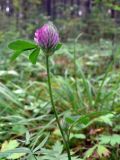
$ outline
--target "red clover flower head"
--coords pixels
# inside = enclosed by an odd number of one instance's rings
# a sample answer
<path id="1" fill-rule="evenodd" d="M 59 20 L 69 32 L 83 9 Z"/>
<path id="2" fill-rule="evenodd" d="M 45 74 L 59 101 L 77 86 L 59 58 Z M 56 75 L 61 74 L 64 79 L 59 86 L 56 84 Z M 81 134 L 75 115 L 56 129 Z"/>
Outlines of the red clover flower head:
<path id="1" fill-rule="evenodd" d="M 56 47 L 60 40 L 58 32 L 55 26 L 50 22 L 46 23 L 48 24 L 45 24 L 40 28 L 36 30 L 34 39 L 37 44 L 41 47 L 43 51 L 49 54 L 49 53 L 54 52 L 55 47 Z"/>

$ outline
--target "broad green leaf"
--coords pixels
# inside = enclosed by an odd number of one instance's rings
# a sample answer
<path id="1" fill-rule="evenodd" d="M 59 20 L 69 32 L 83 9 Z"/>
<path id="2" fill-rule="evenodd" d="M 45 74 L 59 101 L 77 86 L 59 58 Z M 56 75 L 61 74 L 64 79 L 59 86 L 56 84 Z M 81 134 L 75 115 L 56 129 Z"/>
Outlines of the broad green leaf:
<path id="1" fill-rule="evenodd" d="M 62 43 L 60 43 L 56 45 L 55 50 L 59 50 L 62 46 Z"/>
<path id="2" fill-rule="evenodd" d="M 13 61 L 24 51 L 18 50 L 16 51 L 15 51 L 11 58 L 11 61 Z"/>
<path id="3" fill-rule="evenodd" d="M 60 43 L 59 42 L 53 50 L 53 52 L 57 51 L 58 50 L 62 47 L 62 44 Z"/>
<path id="4" fill-rule="evenodd" d="M 37 64 L 36 63 L 40 50 L 40 48 L 37 48 L 30 54 L 29 59 L 33 64 Z"/>
<path id="5" fill-rule="evenodd" d="M 11 42 L 8 46 L 9 48 L 13 50 L 18 50 L 16 51 L 20 50 L 18 51 L 22 50 L 21 51 L 25 50 L 29 50 L 33 49 L 37 47 L 36 44 L 33 43 L 28 41 L 22 40 L 17 40 L 13 42 Z"/>

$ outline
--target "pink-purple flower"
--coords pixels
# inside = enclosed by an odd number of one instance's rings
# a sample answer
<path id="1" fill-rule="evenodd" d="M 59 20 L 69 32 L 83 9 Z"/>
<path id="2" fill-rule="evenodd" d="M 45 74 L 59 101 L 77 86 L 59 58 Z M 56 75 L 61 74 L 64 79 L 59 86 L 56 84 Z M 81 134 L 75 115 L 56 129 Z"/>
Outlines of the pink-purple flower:
<path id="1" fill-rule="evenodd" d="M 36 30 L 34 39 L 37 44 L 46 52 L 51 52 L 51 50 L 53 51 L 55 47 L 56 47 L 60 40 L 58 32 L 56 28 L 53 24 L 49 22 L 50 23 L 48 23 L 44 25 L 39 29 Z"/>

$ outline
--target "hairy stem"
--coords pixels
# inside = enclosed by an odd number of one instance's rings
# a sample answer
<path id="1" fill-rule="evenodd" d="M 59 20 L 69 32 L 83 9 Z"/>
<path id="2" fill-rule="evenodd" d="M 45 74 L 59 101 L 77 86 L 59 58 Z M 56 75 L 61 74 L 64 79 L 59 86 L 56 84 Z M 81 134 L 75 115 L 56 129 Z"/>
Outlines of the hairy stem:
<path id="1" fill-rule="evenodd" d="M 47 72 L 48 80 L 49 92 L 51 103 L 54 113 L 58 126 L 62 136 L 66 149 L 68 156 L 68 160 L 71 160 L 70 150 L 69 145 L 65 137 L 65 135 L 60 123 L 56 109 L 54 104 L 52 91 L 51 84 L 50 74 L 49 65 L 49 57 L 50 56 L 46 55 L 46 62 Z"/>

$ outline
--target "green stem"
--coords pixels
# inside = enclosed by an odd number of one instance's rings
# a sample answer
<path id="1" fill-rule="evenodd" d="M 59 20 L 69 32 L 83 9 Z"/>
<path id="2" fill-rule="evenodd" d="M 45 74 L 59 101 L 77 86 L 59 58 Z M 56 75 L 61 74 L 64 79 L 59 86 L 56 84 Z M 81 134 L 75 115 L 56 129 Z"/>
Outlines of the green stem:
<path id="1" fill-rule="evenodd" d="M 50 74 L 49 65 L 49 57 L 50 56 L 46 55 L 46 63 L 47 71 L 48 81 L 49 91 L 51 102 L 52 107 L 54 112 L 57 123 L 62 136 L 66 149 L 68 156 L 68 160 L 71 160 L 70 150 L 69 145 L 65 137 L 64 132 L 59 121 L 59 120 L 56 109 L 54 104 L 52 91 L 51 84 Z"/>

